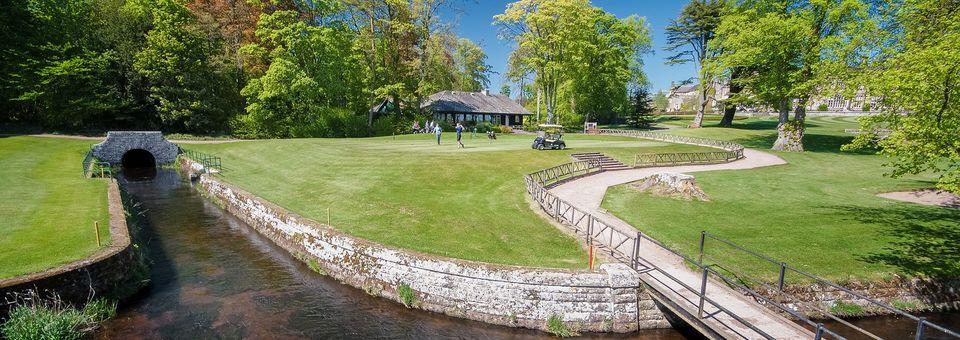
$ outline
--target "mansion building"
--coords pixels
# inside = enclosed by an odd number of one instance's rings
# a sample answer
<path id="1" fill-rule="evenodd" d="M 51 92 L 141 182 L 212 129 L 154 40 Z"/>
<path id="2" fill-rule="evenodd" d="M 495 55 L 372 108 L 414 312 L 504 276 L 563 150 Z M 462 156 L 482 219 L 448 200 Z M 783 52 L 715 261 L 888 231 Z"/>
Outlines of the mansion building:
<path id="1" fill-rule="evenodd" d="M 838 93 L 831 96 L 820 96 L 812 98 L 806 107 L 807 111 L 842 112 L 863 112 L 865 107 L 870 110 L 877 109 L 879 98 L 867 96 L 864 90 L 860 88 L 852 99 Z M 699 84 L 689 84 L 677 85 L 671 84 L 671 89 L 667 95 L 668 103 L 665 112 L 684 112 L 697 111 L 699 93 Z M 727 84 L 713 83 L 713 88 L 711 96 L 722 101 L 729 97 L 729 88 Z M 710 99 L 709 107 L 715 112 L 723 111 L 722 103 Z M 769 111 L 769 109 L 750 107 L 738 108 L 738 111 L 746 111 L 750 112 Z"/>

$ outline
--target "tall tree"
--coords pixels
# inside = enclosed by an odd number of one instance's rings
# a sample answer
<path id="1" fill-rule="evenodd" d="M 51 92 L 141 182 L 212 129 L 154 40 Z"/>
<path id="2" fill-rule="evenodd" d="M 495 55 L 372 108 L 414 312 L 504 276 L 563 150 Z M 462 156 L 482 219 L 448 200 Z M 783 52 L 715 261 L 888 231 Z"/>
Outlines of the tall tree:
<path id="1" fill-rule="evenodd" d="M 239 95 L 236 86 L 224 72 L 223 65 L 213 56 L 220 50 L 219 41 L 208 39 L 199 25 L 196 17 L 181 0 L 157 0 L 152 9 L 153 27 L 147 34 L 145 48 L 136 55 L 135 67 L 149 82 L 150 97 L 155 101 L 158 114 L 165 127 L 193 132 L 226 131 L 233 110 L 238 109 Z"/>
<path id="2" fill-rule="evenodd" d="M 721 0 L 693 0 L 683 8 L 679 17 L 666 27 L 667 43 L 665 50 L 676 53 L 667 58 L 667 64 L 680 64 L 692 62 L 697 66 L 700 85 L 698 89 L 698 104 L 697 113 L 690 127 L 697 128 L 701 127 L 706 109 L 710 101 L 709 97 L 712 90 L 713 77 L 708 73 L 704 65 L 706 59 L 713 57 L 715 49 L 710 44 L 716 33 L 725 3 Z"/>
<path id="3" fill-rule="evenodd" d="M 724 69 L 746 68 L 751 71 L 739 77 L 737 82 L 743 85 L 755 101 L 779 109 L 778 137 L 772 149 L 786 151 L 803 151 L 805 108 L 810 98 L 819 91 L 843 82 L 849 74 L 849 62 L 867 54 L 864 36 L 871 24 L 867 5 L 861 0 L 780 1 L 776 0 L 743 1 L 734 11 L 723 17 L 715 38 L 716 46 L 723 52 L 716 57 L 717 64 Z M 794 107 L 794 117 L 790 119 L 790 109 Z"/>
<path id="4" fill-rule="evenodd" d="M 582 122 L 583 114 L 602 114 L 626 108 L 627 96 L 626 86 L 631 80 L 640 82 L 644 80 L 639 67 L 640 63 L 639 55 L 649 49 L 649 32 L 644 19 L 637 17 L 617 19 L 613 15 L 591 5 L 588 0 L 521 0 L 508 5 L 505 13 L 495 16 L 495 22 L 501 29 L 501 38 L 514 40 L 517 45 L 510 58 L 510 78 L 521 79 L 532 76 L 538 99 L 545 107 L 548 122 L 557 122 L 558 112 L 566 115 L 559 121 L 574 125 Z"/>
<path id="5" fill-rule="evenodd" d="M 489 75 L 491 66 L 487 64 L 487 56 L 482 48 L 468 39 L 460 38 L 457 42 L 455 53 L 453 58 L 458 77 L 455 89 L 463 91 L 470 91 L 474 92 L 482 90 L 489 86 Z"/>
<path id="6" fill-rule="evenodd" d="M 655 122 L 652 113 L 654 109 L 649 89 L 646 87 L 638 87 L 632 91 L 630 102 L 630 109 L 627 116 L 627 124 L 633 127 L 646 129 L 651 127 Z"/>
<path id="7" fill-rule="evenodd" d="M 851 147 L 880 146 L 882 154 L 890 157 L 894 176 L 929 171 L 940 174 L 938 184 L 940 188 L 960 193 L 960 102 L 960 1 L 944 1 L 906 0 L 899 6 L 892 7 L 887 21 L 893 25 L 879 31 L 875 36 L 887 37 L 879 42 L 879 51 L 864 70 L 858 82 L 870 95 L 879 97 L 882 113 L 861 118 L 864 134 L 858 135 Z"/>

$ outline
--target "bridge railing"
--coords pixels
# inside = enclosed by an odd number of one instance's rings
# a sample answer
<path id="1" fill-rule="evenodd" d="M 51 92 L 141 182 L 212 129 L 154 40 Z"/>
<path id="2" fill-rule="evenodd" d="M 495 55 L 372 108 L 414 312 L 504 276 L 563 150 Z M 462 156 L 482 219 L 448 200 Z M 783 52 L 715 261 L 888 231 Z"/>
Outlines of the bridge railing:
<path id="1" fill-rule="evenodd" d="M 93 156 L 91 151 L 88 150 L 82 162 L 82 175 L 84 178 L 97 177 L 104 178 L 113 176 L 113 171 L 110 163 L 100 161 Z"/>
<path id="2" fill-rule="evenodd" d="M 218 172 L 222 172 L 222 161 L 220 157 L 213 155 L 208 154 L 194 150 L 180 147 L 180 155 L 184 156 L 204 166 L 204 168 L 216 170 Z"/>
<path id="3" fill-rule="evenodd" d="M 638 231 L 622 231 L 617 228 L 561 199 L 548 191 L 548 187 L 566 180 L 604 171 L 597 165 L 583 161 L 563 164 L 535 172 L 524 176 L 527 192 L 543 211 L 560 223 L 570 228 L 576 234 L 585 238 L 589 245 L 608 250 L 611 257 L 628 264 L 637 271 L 647 267 L 658 272 L 686 290 L 695 294 L 699 299 L 699 317 L 705 317 L 703 312 L 706 305 L 710 305 L 735 319 L 766 339 L 775 339 L 770 334 L 766 333 L 724 306 L 707 296 L 706 285 L 709 272 L 718 273 L 708 266 L 702 266 L 697 262 Z M 692 287 L 654 264 L 641 264 L 640 252 L 643 241 L 649 242 L 682 258 L 691 265 L 700 269 L 703 273 L 700 288 Z M 825 329 L 821 334 L 833 334 Z"/>
<path id="4" fill-rule="evenodd" d="M 828 287 L 846 296 L 851 300 L 860 301 L 870 307 L 912 320 L 917 324 L 915 339 L 924 339 L 925 331 L 932 330 L 947 336 L 960 339 L 960 333 L 904 311 L 900 309 L 867 296 L 815 275 L 747 248 L 703 230 L 700 237 L 698 262 L 703 264 L 705 259 L 711 262 L 713 266 L 720 265 L 724 270 L 735 274 L 737 280 L 724 279 L 727 284 L 737 288 L 760 300 L 773 304 L 790 304 L 796 306 L 807 306 L 829 319 L 833 320 L 864 336 L 877 339 L 881 338 L 867 329 L 852 324 L 826 309 L 816 302 L 808 303 L 784 289 L 790 275 L 796 275 L 807 282 L 814 282 L 823 287 Z M 770 272 L 778 277 L 775 286 L 765 280 L 754 277 L 722 265 L 726 261 L 706 256 L 708 241 L 715 241 L 726 248 L 746 255 L 748 258 L 772 265 L 771 268 L 776 268 L 776 272 Z M 748 280 L 758 286 L 766 289 L 764 294 L 747 287 L 743 282 Z M 718 276 L 726 278 L 725 274 Z"/>

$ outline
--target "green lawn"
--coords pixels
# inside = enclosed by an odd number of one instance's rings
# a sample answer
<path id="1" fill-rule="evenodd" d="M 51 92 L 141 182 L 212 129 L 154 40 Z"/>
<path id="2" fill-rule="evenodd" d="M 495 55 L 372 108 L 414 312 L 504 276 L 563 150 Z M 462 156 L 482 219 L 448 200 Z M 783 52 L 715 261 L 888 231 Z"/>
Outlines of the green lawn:
<path id="1" fill-rule="evenodd" d="M 189 146 L 198 150 L 221 155 L 225 171 L 221 176 L 226 180 L 293 211 L 318 221 L 325 222 L 327 208 L 331 210 L 331 225 L 351 234 L 385 244 L 445 256 L 496 263 L 549 267 L 580 268 L 587 266 L 587 257 L 575 240 L 563 234 L 534 213 L 525 197 L 522 177 L 525 173 L 571 161 L 569 154 L 576 152 L 601 151 L 632 163 L 635 153 L 703 150 L 698 147 L 669 144 L 623 137 L 570 135 L 565 137 L 570 148 L 563 151 L 540 151 L 529 148 L 534 137 L 523 135 L 502 135 L 498 141 L 489 142 L 483 133 L 472 139 L 465 134 L 466 149 L 457 149 L 451 133 L 445 133 L 442 146 L 437 146 L 431 134 L 357 139 L 308 139 L 270 140 Z"/>
<path id="2" fill-rule="evenodd" d="M 103 180 L 82 178 L 80 168 L 85 153 L 93 142 L 54 138 L 26 137 L 0 137 L 0 231 L 0 279 L 39 271 L 85 257 L 97 249 L 94 227 L 94 221 L 100 221 L 101 228 L 100 233 L 105 244 L 109 243 L 109 215 L 107 207 L 107 186 Z"/>
<path id="3" fill-rule="evenodd" d="M 884 178 L 883 158 L 867 153 L 840 152 L 840 146 L 853 138 L 842 129 L 856 127 L 855 118 L 847 117 L 809 118 L 805 153 L 777 153 L 790 164 L 753 170 L 702 172 L 692 174 L 712 200 L 708 202 L 692 202 L 655 197 L 634 191 L 625 186 L 611 188 L 602 204 L 605 208 L 647 233 L 690 254 L 696 253 L 700 230 L 705 230 L 808 271 L 839 281 L 888 279 L 895 275 L 947 277 L 960 277 L 960 210 L 917 205 L 878 198 L 875 193 L 933 186 L 930 176 L 913 176 L 901 179 Z M 711 123 L 702 129 L 675 129 L 667 133 L 733 140 L 753 148 L 769 149 L 775 138 L 776 118 L 753 118 L 736 122 L 734 128 L 720 128 Z M 714 242 L 707 242 L 708 256 L 719 259 L 725 268 L 776 281 L 777 268 L 748 258 Z"/>

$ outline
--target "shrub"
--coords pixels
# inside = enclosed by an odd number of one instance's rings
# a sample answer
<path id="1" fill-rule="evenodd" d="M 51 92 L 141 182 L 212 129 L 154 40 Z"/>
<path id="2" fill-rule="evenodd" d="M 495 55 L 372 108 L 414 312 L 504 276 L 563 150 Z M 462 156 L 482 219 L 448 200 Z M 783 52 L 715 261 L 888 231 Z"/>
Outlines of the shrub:
<path id="1" fill-rule="evenodd" d="M 7 320 L 0 328 L 0 333 L 4 338 L 12 340 L 27 339 L 80 339 L 97 328 L 100 323 L 114 316 L 116 311 L 116 304 L 102 299 L 91 301 L 81 310 L 74 308 L 63 303 L 57 296 L 47 301 L 41 303 L 39 299 L 24 300 L 29 302 L 18 306 L 12 309 Z"/>
<path id="2" fill-rule="evenodd" d="M 408 307 L 412 307 L 418 303 L 415 293 L 410 286 L 405 283 L 401 283 L 397 288 L 397 293 L 403 304 Z"/>
<path id="3" fill-rule="evenodd" d="M 823 103 L 819 105 L 818 104 L 817 110 L 820 111 L 827 111 L 829 108 L 827 104 Z"/>
<path id="4" fill-rule="evenodd" d="M 551 315 L 547 321 L 547 332 L 548 332 L 559 337 L 567 337 L 578 336 L 579 334 L 570 329 L 563 321 L 559 316 L 555 315 Z"/>
<path id="5" fill-rule="evenodd" d="M 853 303 L 848 303 L 841 300 L 836 300 L 830 309 L 830 312 L 839 316 L 859 316 L 864 315 L 866 311 L 864 307 L 860 305 Z"/>
<path id="6" fill-rule="evenodd" d="M 871 110 L 872 107 L 870 103 L 864 103 L 861 108 L 861 111 L 866 112 L 872 111 Z"/>
<path id="7" fill-rule="evenodd" d="M 496 132 L 502 134 L 508 134 L 513 132 L 513 129 L 509 126 L 503 125 L 499 125 L 501 126 L 496 126 L 495 129 Z"/>
<path id="8" fill-rule="evenodd" d="M 399 124 L 399 120 L 392 117 L 382 117 L 374 121 L 372 128 L 372 132 L 373 136 L 385 136 L 394 134 L 398 132 L 397 128 Z"/>
<path id="9" fill-rule="evenodd" d="M 484 133 L 490 131 L 494 131 L 495 127 L 492 123 L 488 122 L 479 122 L 474 126 L 478 132 L 482 132 Z"/>

